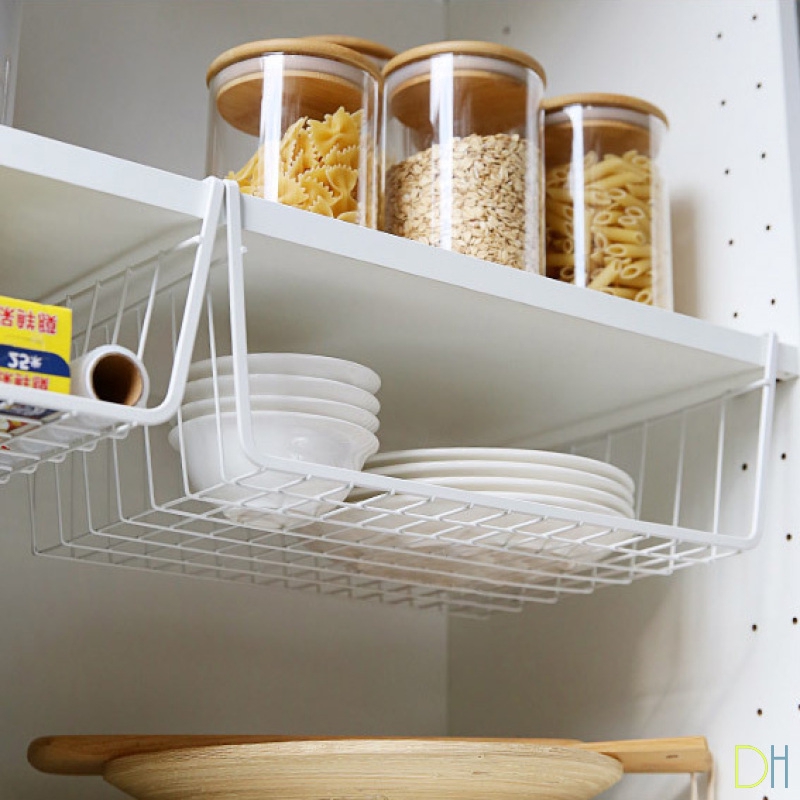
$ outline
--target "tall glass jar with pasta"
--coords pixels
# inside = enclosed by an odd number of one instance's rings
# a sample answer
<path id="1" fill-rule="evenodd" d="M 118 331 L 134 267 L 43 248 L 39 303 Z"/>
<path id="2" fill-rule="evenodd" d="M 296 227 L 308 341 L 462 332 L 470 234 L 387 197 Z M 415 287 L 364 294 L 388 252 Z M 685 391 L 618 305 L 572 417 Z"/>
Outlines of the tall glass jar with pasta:
<path id="1" fill-rule="evenodd" d="M 612 94 L 576 94 L 544 100 L 546 273 L 549 277 L 669 310 L 673 309 L 669 209 L 660 162 L 668 121 L 662 110 L 641 99 Z"/>
<path id="2" fill-rule="evenodd" d="M 283 39 L 252 42 L 226 51 L 213 61 L 206 76 L 211 96 L 207 162 L 208 173 L 237 180 L 242 192 L 341 220 L 375 228 L 377 212 L 377 163 L 379 92 L 380 75 L 374 63 L 363 55 L 333 43 L 306 39 Z"/>
<path id="3" fill-rule="evenodd" d="M 487 42 L 449 41 L 416 47 L 397 56 L 384 67 L 383 226 L 388 232 L 432 245 L 520 269 L 539 272 L 542 266 L 540 195 L 541 161 L 539 110 L 545 79 L 543 68 L 527 53 Z"/>

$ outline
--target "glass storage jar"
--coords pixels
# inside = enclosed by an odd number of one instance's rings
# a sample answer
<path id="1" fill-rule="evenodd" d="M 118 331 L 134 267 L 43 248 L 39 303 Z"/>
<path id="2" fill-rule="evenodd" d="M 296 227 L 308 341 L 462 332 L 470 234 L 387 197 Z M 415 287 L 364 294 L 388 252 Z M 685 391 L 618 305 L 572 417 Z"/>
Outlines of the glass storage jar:
<path id="1" fill-rule="evenodd" d="M 545 215 L 546 273 L 549 277 L 671 310 L 673 304 L 669 212 L 668 200 L 659 163 L 668 123 L 663 111 L 642 99 L 612 94 L 574 94 L 544 100 Z"/>
<path id="2" fill-rule="evenodd" d="M 378 42 L 349 35 L 339 34 L 320 35 L 307 36 L 308 39 L 331 42 L 348 48 L 367 57 L 380 69 L 390 60 L 397 55 L 396 51 Z"/>
<path id="3" fill-rule="evenodd" d="M 253 42 L 228 50 L 213 61 L 206 75 L 211 97 L 207 163 L 208 173 L 237 180 L 240 191 L 342 220 L 376 227 L 377 194 L 377 128 L 380 74 L 374 64 L 363 55 L 329 42 L 298 39 L 283 39 Z"/>
<path id="4" fill-rule="evenodd" d="M 542 272 L 540 195 L 541 161 L 539 110 L 545 79 L 543 68 L 525 52 L 486 42 L 450 41 L 421 46 L 400 54 L 384 67 L 383 228 L 390 233 L 520 269 Z"/>

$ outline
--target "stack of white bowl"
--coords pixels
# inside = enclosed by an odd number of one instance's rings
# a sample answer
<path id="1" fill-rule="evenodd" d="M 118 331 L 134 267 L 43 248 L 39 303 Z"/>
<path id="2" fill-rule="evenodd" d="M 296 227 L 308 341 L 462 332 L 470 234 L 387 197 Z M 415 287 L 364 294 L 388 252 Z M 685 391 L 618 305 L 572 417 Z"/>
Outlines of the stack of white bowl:
<path id="1" fill-rule="evenodd" d="M 194 493 L 213 489 L 208 496 L 241 503 L 249 509 L 296 508 L 307 514 L 319 508 L 320 503 L 297 503 L 297 496 L 313 496 L 325 493 L 329 499 L 344 499 L 348 488 L 337 491 L 337 483 L 313 478 L 286 490 L 288 494 L 272 491 L 298 480 L 295 474 L 260 467 L 248 454 L 248 450 L 258 458 L 272 457 L 358 470 L 379 447 L 377 436 L 379 403 L 374 393 L 380 388 L 380 377 L 366 366 L 342 359 L 306 354 L 260 353 L 247 356 L 253 441 L 244 445 L 239 434 L 232 356 L 192 363 L 178 426 L 170 432 L 169 443 L 183 455 L 190 488 Z M 248 521 L 248 515 L 232 514 L 240 521 Z"/>

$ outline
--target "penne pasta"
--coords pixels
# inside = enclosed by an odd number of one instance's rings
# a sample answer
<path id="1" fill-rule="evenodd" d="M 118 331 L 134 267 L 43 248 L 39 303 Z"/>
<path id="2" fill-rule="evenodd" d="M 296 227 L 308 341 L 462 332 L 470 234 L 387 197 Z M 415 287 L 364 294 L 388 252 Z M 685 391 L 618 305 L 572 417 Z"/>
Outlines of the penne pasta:
<path id="1" fill-rule="evenodd" d="M 646 238 L 642 231 L 626 229 L 621 227 L 599 227 L 595 229 L 599 234 L 602 234 L 606 242 L 613 242 L 630 243 L 640 245 L 645 244 Z"/>
<path id="2" fill-rule="evenodd" d="M 547 265 L 555 267 L 574 267 L 574 253 L 547 253 Z"/>
<path id="3" fill-rule="evenodd" d="M 604 293 L 633 300 L 637 298 L 637 290 L 624 287 L 618 287 L 604 287 L 599 290 Z"/>
<path id="4" fill-rule="evenodd" d="M 547 274 L 551 277 L 643 303 L 652 304 L 654 287 L 653 264 L 653 210 L 658 184 L 649 158 L 632 149 L 622 154 L 600 154 L 594 150 L 587 151 L 581 164 L 551 166 L 546 172 L 545 209 L 545 233 Z"/>
<path id="5" fill-rule="evenodd" d="M 596 289 L 601 289 L 609 286 L 616 280 L 618 273 L 618 267 L 615 262 L 611 262 L 594 277 L 589 284 L 589 288 Z"/>

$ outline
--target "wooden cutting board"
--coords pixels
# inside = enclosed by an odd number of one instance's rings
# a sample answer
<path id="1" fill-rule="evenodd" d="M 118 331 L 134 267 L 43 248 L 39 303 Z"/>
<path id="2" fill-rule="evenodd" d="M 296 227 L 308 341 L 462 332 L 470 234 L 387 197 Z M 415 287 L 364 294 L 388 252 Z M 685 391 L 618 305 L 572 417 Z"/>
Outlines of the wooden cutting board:
<path id="1" fill-rule="evenodd" d="M 105 764 L 104 780 L 137 800 L 314 800 L 321 798 L 343 798 L 353 800 L 487 800 L 589 800 L 619 781 L 623 773 L 622 764 L 612 757 L 572 747 L 535 744 L 523 741 L 446 739 L 343 739 L 295 741 L 199 747 L 119 757 Z"/>
<path id="2" fill-rule="evenodd" d="M 344 737 L 312 737 L 277 735 L 79 735 L 42 737 L 33 741 L 28 750 L 28 760 L 35 768 L 48 773 L 68 775 L 102 775 L 107 763 L 121 757 L 140 754 L 157 753 L 180 749 L 250 744 L 262 744 L 297 741 L 343 741 Z M 679 773 L 708 772 L 713 761 L 704 737 L 681 737 L 677 738 L 645 739 L 588 743 L 567 739 L 481 739 L 459 740 L 432 738 L 417 740 L 426 742 L 463 741 L 523 743 L 556 746 L 569 746 L 610 756 L 620 761 L 626 773 Z M 408 741 L 393 738 L 385 741 Z"/>

